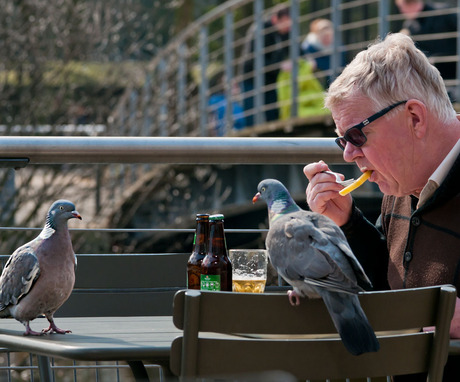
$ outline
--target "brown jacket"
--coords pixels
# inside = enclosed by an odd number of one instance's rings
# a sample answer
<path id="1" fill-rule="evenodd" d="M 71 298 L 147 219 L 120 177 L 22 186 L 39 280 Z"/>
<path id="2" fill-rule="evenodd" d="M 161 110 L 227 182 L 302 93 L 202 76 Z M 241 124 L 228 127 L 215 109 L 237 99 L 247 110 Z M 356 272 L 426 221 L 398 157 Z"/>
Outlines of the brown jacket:
<path id="1" fill-rule="evenodd" d="M 459 156 L 444 181 L 429 200 L 416 210 L 417 198 L 408 196 L 404 197 L 384 196 L 379 220 L 375 226 L 366 220 L 355 206 L 350 222 L 342 227 L 353 250 L 377 289 L 385 289 L 388 285 L 393 289 L 445 284 L 452 284 L 456 286 L 458 295 L 460 291 L 460 156 Z"/>
<path id="2" fill-rule="evenodd" d="M 385 196 L 382 203 L 383 231 L 387 239 L 390 260 L 388 267 L 388 281 L 391 289 L 396 289 L 445 284 L 453 284 L 460 290 L 459 268 L 460 264 L 460 195 L 456 195 L 454 198 L 433 204 L 431 208 L 422 207 L 417 210 L 412 207 L 417 201 L 410 197 L 398 197 Z"/>

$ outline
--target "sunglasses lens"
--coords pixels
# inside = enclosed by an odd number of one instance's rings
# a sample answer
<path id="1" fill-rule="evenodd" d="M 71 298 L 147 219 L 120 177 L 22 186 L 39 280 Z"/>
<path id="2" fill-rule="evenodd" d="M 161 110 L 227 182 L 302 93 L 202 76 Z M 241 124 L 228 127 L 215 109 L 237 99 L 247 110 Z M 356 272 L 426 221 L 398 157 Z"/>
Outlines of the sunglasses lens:
<path id="1" fill-rule="evenodd" d="M 356 128 L 351 128 L 346 132 L 344 137 L 346 141 L 347 141 L 358 147 L 362 146 L 367 140 L 366 136 L 364 134 L 360 129 Z"/>

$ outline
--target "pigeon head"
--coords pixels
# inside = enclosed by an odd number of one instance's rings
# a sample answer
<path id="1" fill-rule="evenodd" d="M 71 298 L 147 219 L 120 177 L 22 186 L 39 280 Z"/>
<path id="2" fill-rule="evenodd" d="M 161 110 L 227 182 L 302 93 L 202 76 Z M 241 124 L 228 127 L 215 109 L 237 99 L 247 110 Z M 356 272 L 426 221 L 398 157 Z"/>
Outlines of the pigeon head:
<path id="1" fill-rule="evenodd" d="M 74 204 L 67 200 L 56 200 L 51 206 L 48 212 L 46 220 L 46 224 L 50 227 L 54 229 L 66 223 L 69 219 L 76 218 L 82 220 L 82 219 L 79 213 L 76 209 Z"/>
<path id="2" fill-rule="evenodd" d="M 299 210 L 299 208 L 292 198 L 285 186 L 279 181 L 275 179 L 265 179 L 259 183 L 257 188 L 258 192 L 253 198 L 253 204 L 260 199 L 264 200 L 267 204 L 271 220 L 274 216 L 274 215 L 287 213 Z"/>

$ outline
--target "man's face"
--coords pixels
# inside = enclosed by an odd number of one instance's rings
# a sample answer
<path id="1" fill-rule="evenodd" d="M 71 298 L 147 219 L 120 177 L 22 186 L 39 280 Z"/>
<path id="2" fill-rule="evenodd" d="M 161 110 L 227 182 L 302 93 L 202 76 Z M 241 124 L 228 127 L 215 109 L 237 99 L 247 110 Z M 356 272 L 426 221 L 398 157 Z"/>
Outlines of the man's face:
<path id="1" fill-rule="evenodd" d="M 347 142 L 343 155 L 345 161 L 356 163 L 362 172 L 369 170 L 373 171 L 369 180 L 378 184 L 381 191 L 386 194 L 399 196 L 413 194 L 421 191 L 414 187 L 414 169 L 418 158 L 414 158 L 413 145 L 413 137 L 406 126 L 404 118 L 404 105 L 400 105 L 392 111 L 388 118 L 382 117 L 372 122 L 361 130 L 367 136 L 367 141 L 363 146 L 359 147 Z M 376 112 L 371 106 L 370 101 L 362 97 L 349 102 L 338 105 L 331 111 L 337 128 L 337 134 L 342 137 L 347 129 L 361 122 Z"/>
<path id="2" fill-rule="evenodd" d="M 284 35 L 285 34 L 289 33 L 291 28 L 292 22 L 291 18 L 289 16 L 285 15 L 286 16 L 281 16 L 280 18 L 276 17 L 275 25 L 279 33 Z"/>

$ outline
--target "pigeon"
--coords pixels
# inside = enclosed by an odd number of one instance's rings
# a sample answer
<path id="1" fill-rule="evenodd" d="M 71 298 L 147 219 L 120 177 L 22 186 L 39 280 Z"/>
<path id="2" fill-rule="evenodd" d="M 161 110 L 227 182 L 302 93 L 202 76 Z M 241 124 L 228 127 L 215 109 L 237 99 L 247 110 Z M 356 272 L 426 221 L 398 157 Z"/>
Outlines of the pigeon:
<path id="1" fill-rule="evenodd" d="M 366 287 L 372 288 L 371 283 L 352 251 L 341 229 L 330 219 L 318 213 L 303 210 L 295 202 L 284 185 L 276 179 L 266 179 L 259 183 L 253 203 L 262 198 L 267 203 L 269 218 L 269 229 L 266 239 L 266 245 L 271 263 L 282 277 L 292 286 L 293 290 L 288 292 L 291 305 L 300 305 L 300 297 L 322 298 L 345 347 L 353 355 L 378 351 L 380 346 L 373 330 L 359 302 L 358 293 L 365 291 L 358 284 L 358 280 Z"/>
<path id="2" fill-rule="evenodd" d="M 66 221 L 73 218 L 82 219 L 72 202 L 65 200 L 57 200 L 51 206 L 47 214 L 44 228 L 38 236 L 33 240 L 16 249 L 7 262 L 0 277 L 0 318 L 12 317 L 21 322 L 26 328 L 24 335 L 40 335 L 53 332 L 63 334 L 72 332 L 58 328 L 54 322 L 53 315 L 62 304 L 69 298 L 75 282 L 75 271 L 77 263 Z M 49 328 L 36 332 L 30 328 L 30 321 L 41 315 L 45 315 L 50 324 Z"/>

